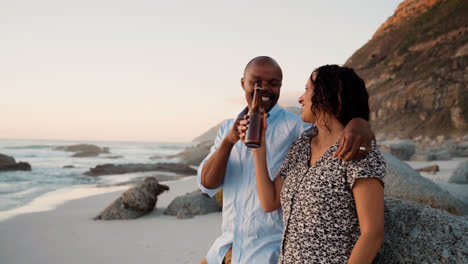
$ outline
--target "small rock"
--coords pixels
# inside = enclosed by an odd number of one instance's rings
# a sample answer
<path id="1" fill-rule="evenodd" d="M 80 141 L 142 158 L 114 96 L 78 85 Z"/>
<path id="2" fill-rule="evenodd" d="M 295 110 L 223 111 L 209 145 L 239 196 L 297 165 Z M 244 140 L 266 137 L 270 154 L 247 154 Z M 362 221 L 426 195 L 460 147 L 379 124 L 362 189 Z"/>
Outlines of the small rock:
<path id="1" fill-rule="evenodd" d="M 213 212 L 218 212 L 222 210 L 215 198 L 211 198 L 200 190 L 196 190 L 196 191 L 177 197 L 170 203 L 168 207 L 164 212 L 165 215 L 179 216 L 184 217 L 190 215 L 196 215 L 207 214 Z"/>
<path id="2" fill-rule="evenodd" d="M 462 142 L 460 143 L 454 144 L 452 147 L 451 152 L 454 157 L 468 157 L 468 142 Z"/>
<path id="3" fill-rule="evenodd" d="M 448 181 L 450 183 L 464 184 L 468 184 L 468 161 L 466 161 L 464 162 L 458 166 L 451 176 Z"/>
<path id="4" fill-rule="evenodd" d="M 71 165 L 67 165 L 65 166 L 61 167 L 63 168 L 75 168 L 75 166 Z"/>
<path id="5" fill-rule="evenodd" d="M 439 166 L 437 165 L 431 165 L 433 166 L 429 166 L 418 169 L 416 169 L 416 171 L 423 172 L 439 172 L 440 170 Z"/>
<path id="6" fill-rule="evenodd" d="M 157 200 L 157 196 L 163 192 L 169 190 L 168 186 L 159 184 L 157 180 L 153 177 L 147 177 L 142 184 L 136 187 L 133 187 L 126 191 L 98 215 L 93 220 L 105 220 L 128 219 L 132 219 L 140 217 L 150 212 L 155 208 Z"/>
<path id="7" fill-rule="evenodd" d="M 429 150 L 425 157 L 427 161 L 440 160 L 450 160 L 451 158 L 451 151 L 449 150 Z"/>
<path id="8" fill-rule="evenodd" d="M 379 144 L 382 150 L 383 150 L 390 153 L 401 160 L 408 160 L 412 157 L 415 152 L 415 143 L 411 140 L 393 140 L 389 141 L 384 141 Z"/>

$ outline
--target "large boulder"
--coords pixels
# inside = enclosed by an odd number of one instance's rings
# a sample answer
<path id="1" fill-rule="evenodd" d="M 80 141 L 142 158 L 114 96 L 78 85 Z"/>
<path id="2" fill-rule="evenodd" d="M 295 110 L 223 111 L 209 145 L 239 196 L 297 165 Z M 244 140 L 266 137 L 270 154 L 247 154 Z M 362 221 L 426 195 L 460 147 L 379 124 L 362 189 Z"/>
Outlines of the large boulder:
<path id="1" fill-rule="evenodd" d="M 168 186 L 159 184 L 157 180 L 153 177 L 147 177 L 142 184 L 136 187 L 133 187 L 126 191 L 118 198 L 113 202 L 97 216 L 93 219 L 98 220 L 132 219 L 140 217 L 152 211 L 155 207 L 157 200 L 157 196 L 163 192 L 169 190 Z"/>
<path id="2" fill-rule="evenodd" d="M 91 157 L 96 156 L 102 153 L 109 153 L 109 148 L 107 147 L 102 147 L 102 148 L 95 145 L 89 144 L 75 144 L 77 145 L 61 146 L 60 146 L 53 148 L 53 150 L 71 152 L 76 152 L 71 156 L 74 157 Z"/>
<path id="3" fill-rule="evenodd" d="M 412 157 L 415 152 L 415 143 L 411 140 L 392 140 L 388 141 L 384 141 L 379 144 L 380 148 L 385 151 L 390 153 L 398 158 L 398 159 L 403 160 L 408 160 Z"/>
<path id="4" fill-rule="evenodd" d="M 464 184 L 468 184 L 468 161 L 465 161 L 459 165 L 453 173 L 451 177 L 449 178 L 448 182 L 451 183 Z"/>
<path id="5" fill-rule="evenodd" d="M 386 197 L 385 200 L 385 239 L 378 258 L 375 263 L 468 263 L 468 219 L 464 217 L 455 216 L 444 211 L 415 203 Z"/>
<path id="6" fill-rule="evenodd" d="M 19 162 L 17 163 L 13 157 L 2 154 L 0 154 L 0 171 L 12 171 L 16 170 L 29 171 L 31 170 L 31 166 L 29 163 L 25 162 Z"/>
<path id="7" fill-rule="evenodd" d="M 432 181 L 422 176 L 407 164 L 401 161 L 391 154 L 382 151 L 383 156 L 387 164 L 385 182 L 385 194 L 392 197 L 405 200 L 414 201 L 419 203 L 426 204 L 434 208 L 439 208 L 457 215 L 463 215 L 468 214 L 468 206 L 453 196 L 448 192 L 444 190 Z"/>
<path id="8" fill-rule="evenodd" d="M 121 165 L 108 164 L 98 165 L 83 174 L 90 176 L 96 176 L 118 174 L 122 174 L 136 172 L 157 171 L 172 172 L 177 174 L 188 175 L 196 175 L 196 170 L 185 164 L 173 163 L 158 163 L 152 164 L 132 163 L 127 164 L 119 164 Z"/>
<path id="9" fill-rule="evenodd" d="M 217 212 L 221 211 L 221 207 L 218 203 L 215 198 L 211 198 L 200 190 L 196 190 L 192 192 L 178 197 L 177 197 L 170 203 L 168 207 L 164 212 L 165 215 L 169 215 L 176 216 L 180 219 L 190 218 L 196 215 L 207 214 L 213 212 Z"/>

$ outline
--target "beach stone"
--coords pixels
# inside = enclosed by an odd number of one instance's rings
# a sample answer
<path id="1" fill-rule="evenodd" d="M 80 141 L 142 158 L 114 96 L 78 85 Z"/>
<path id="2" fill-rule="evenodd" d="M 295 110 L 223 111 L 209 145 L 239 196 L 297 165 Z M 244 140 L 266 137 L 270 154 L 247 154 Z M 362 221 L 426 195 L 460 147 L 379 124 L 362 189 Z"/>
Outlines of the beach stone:
<path id="1" fill-rule="evenodd" d="M 427 154 L 426 155 L 425 160 L 429 161 L 438 160 L 450 160 L 451 158 L 451 151 L 447 149 L 443 150 L 429 150 Z"/>
<path id="2" fill-rule="evenodd" d="M 13 157 L 7 155 L 1 154 L 0 155 L 0 171 L 14 171 L 18 170 L 25 171 L 29 171 L 31 170 L 31 166 L 29 163 L 25 162 L 19 162 L 17 163 Z"/>
<path id="3" fill-rule="evenodd" d="M 439 172 L 440 170 L 439 166 L 437 165 L 431 165 L 433 166 L 429 166 L 418 169 L 416 169 L 416 171 L 421 172 Z"/>
<path id="4" fill-rule="evenodd" d="M 176 216 L 179 218 L 190 216 L 206 214 L 213 212 L 218 212 L 222 210 L 215 198 L 211 198 L 200 190 L 196 190 L 192 192 L 177 197 L 170 203 L 168 207 L 164 212 L 165 215 L 169 215 Z"/>
<path id="5" fill-rule="evenodd" d="M 443 189 L 431 180 L 421 176 L 418 172 L 413 169 L 407 164 L 398 159 L 394 156 L 386 152 L 382 151 L 382 154 L 386 162 L 386 175 L 384 180 L 385 184 L 384 190 L 386 195 L 396 198 L 420 203 L 428 205 L 434 208 L 442 209 L 456 215 L 464 215 L 468 214 L 468 206 L 458 199 L 453 196 L 447 191 Z"/>
<path id="6" fill-rule="evenodd" d="M 390 153 L 398 158 L 398 159 L 403 160 L 408 160 L 412 157 L 415 152 L 415 143 L 411 140 L 407 140 L 395 139 L 397 140 L 384 141 L 379 144 L 380 148 L 385 151 Z"/>
<path id="7" fill-rule="evenodd" d="M 186 219 L 193 218 L 194 216 L 194 214 L 193 216 L 188 208 L 183 208 L 177 212 L 177 218 L 180 219 Z"/>
<path id="8" fill-rule="evenodd" d="M 98 165 L 83 174 L 90 176 L 97 176 L 117 174 L 122 174 L 135 172 L 158 171 L 172 172 L 177 174 L 188 175 L 196 175 L 196 170 L 185 164 L 175 163 L 156 163 L 152 164 L 135 163 L 131 163 L 127 164 L 117 164 L 119 165 L 109 164 Z"/>
<path id="9" fill-rule="evenodd" d="M 464 184 L 468 184 L 468 161 L 465 161 L 458 166 L 451 176 L 448 181 L 450 183 Z"/>
<path id="10" fill-rule="evenodd" d="M 153 177 L 147 177 L 142 184 L 136 187 L 133 187 L 126 191 L 98 215 L 93 220 L 105 220 L 128 219 L 132 219 L 140 217 L 152 211 L 155 207 L 157 200 L 157 196 L 163 192 L 169 190 L 168 186 L 159 184 L 157 180 Z"/>
<path id="11" fill-rule="evenodd" d="M 456 144 L 455 144 L 452 146 L 451 153 L 454 157 L 468 157 L 468 142 L 461 142 Z"/>
<path id="12" fill-rule="evenodd" d="M 416 203 L 392 198 L 390 197 L 385 197 L 385 237 L 383 245 L 377 258 L 374 263 L 468 263 L 468 218 L 450 214 L 445 211 L 436 209 Z"/>

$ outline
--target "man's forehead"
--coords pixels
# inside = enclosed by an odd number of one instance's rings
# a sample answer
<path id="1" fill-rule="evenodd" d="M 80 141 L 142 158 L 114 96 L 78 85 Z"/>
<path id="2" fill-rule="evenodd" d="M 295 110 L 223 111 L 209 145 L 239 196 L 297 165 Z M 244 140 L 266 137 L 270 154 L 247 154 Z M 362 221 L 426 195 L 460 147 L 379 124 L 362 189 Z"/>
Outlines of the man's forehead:
<path id="1" fill-rule="evenodd" d="M 246 76 L 244 77 L 250 77 L 258 79 L 259 78 L 264 78 L 267 76 L 272 79 L 282 79 L 282 72 L 279 66 L 272 63 L 256 63 L 249 65 L 249 66 L 246 71 Z"/>

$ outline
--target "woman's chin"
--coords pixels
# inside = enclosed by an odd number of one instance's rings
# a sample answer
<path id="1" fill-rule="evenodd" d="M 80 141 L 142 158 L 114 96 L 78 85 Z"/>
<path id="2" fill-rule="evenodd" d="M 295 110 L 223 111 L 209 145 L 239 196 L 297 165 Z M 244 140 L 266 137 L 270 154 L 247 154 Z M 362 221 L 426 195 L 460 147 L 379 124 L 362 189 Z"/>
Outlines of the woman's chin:
<path id="1" fill-rule="evenodd" d="M 313 123 L 313 120 L 310 119 L 312 118 L 305 116 L 302 112 L 301 115 L 301 120 L 306 123 Z"/>

